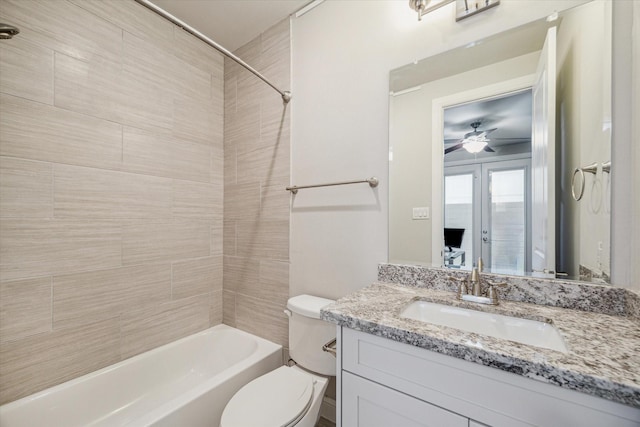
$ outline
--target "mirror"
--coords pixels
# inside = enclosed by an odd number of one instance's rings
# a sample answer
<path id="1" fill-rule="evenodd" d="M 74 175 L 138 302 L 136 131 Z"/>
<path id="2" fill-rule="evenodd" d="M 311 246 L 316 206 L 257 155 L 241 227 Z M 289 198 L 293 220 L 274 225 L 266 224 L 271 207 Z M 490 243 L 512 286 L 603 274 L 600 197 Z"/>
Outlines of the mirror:
<path id="1" fill-rule="evenodd" d="M 611 157 L 611 1 L 592 1 L 561 13 L 413 63 L 392 71 L 390 75 L 389 187 L 389 262 L 394 263 L 444 266 L 459 269 L 471 269 L 481 257 L 485 268 L 491 272 L 610 282 L 610 180 L 606 165 Z"/>

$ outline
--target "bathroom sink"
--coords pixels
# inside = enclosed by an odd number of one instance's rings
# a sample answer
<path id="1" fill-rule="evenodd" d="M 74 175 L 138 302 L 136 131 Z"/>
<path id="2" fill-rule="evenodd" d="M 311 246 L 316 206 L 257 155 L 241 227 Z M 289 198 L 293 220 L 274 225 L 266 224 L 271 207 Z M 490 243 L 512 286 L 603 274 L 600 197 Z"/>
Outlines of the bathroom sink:
<path id="1" fill-rule="evenodd" d="M 567 353 L 568 350 L 558 330 L 551 324 L 539 321 L 508 316 L 456 307 L 424 301 L 413 301 L 406 306 L 399 316 L 437 325 L 450 327 L 466 331 L 508 340 L 528 345 L 545 348 Z"/>

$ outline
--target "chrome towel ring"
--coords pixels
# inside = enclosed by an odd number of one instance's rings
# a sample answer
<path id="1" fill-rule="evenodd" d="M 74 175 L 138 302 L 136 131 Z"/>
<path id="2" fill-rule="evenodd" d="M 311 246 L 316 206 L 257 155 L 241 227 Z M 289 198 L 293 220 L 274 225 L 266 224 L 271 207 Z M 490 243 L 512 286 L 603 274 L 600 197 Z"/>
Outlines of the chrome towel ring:
<path id="1" fill-rule="evenodd" d="M 585 177 L 585 172 L 590 173 L 595 175 L 597 171 L 599 163 L 595 162 L 591 164 L 583 167 L 577 168 L 574 170 L 571 182 L 571 187 L 573 199 L 579 202 L 582 198 L 584 193 L 586 180 Z M 577 174 L 581 174 L 581 181 L 580 190 L 578 195 L 576 195 L 575 186 L 575 180 Z"/>

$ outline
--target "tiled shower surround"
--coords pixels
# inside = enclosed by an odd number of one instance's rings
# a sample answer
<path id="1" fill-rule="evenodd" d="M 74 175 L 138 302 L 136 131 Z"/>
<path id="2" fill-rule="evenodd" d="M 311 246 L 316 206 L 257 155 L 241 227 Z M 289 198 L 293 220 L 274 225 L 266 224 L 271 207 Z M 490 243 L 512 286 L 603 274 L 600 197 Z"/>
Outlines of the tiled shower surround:
<path id="1" fill-rule="evenodd" d="M 131 0 L 0 0 L 0 17 L 22 30 L 13 40 L 0 42 L 0 403 L 10 402 L 222 322 L 224 309 L 226 322 L 281 343 L 286 336 L 286 318 L 281 314 L 288 291 L 288 199 L 282 185 L 288 183 L 289 133 L 280 96 L 229 64 L 215 50 Z M 287 20 L 237 52 L 287 89 L 289 85 L 289 25 Z"/>
<path id="2" fill-rule="evenodd" d="M 290 178 L 290 110 L 278 93 L 227 57 L 225 61 L 224 188 L 224 323 L 255 334 L 287 347 L 288 339 L 288 319 L 283 313 L 289 293 L 289 193 L 285 190 Z M 278 87 L 290 89 L 290 24 L 287 18 L 234 52 L 258 70 Z"/>

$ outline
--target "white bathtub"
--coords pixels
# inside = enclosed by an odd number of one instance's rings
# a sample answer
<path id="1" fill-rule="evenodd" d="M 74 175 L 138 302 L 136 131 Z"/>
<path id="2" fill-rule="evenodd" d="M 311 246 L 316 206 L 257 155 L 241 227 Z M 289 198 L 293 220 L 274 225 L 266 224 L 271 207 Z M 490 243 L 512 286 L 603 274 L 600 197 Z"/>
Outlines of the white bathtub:
<path id="1" fill-rule="evenodd" d="M 223 409 L 234 393 L 247 382 L 282 365 L 282 349 L 279 345 L 225 325 L 217 326 L 110 366 L 0 407 L 0 423 L 1 427 L 42 426 L 62 427 L 81 426 L 152 426 L 218 427 Z"/>

